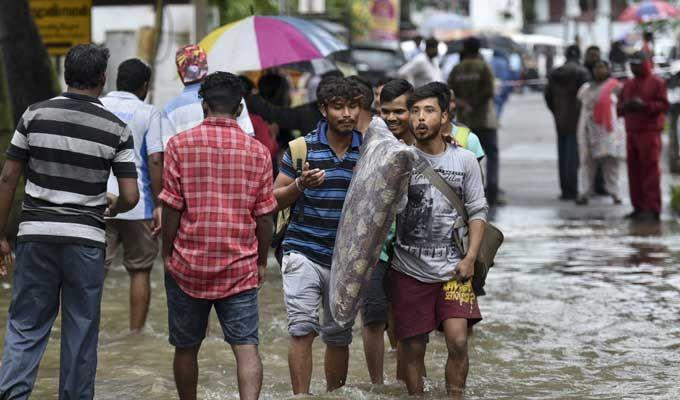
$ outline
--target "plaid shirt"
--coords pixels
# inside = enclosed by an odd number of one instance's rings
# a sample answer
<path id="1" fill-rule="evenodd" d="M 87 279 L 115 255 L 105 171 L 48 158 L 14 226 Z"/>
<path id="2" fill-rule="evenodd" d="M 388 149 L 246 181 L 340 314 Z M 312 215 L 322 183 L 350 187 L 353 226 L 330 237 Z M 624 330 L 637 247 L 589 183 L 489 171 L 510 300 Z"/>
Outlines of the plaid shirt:
<path id="1" fill-rule="evenodd" d="M 181 211 L 180 225 L 166 266 L 182 290 L 192 297 L 206 299 L 221 299 L 258 286 L 257 260 L 258 256 L 258 243 L 255 233 L 256 223 L 254 218 L 274 212 L 277 204 L 273 194 L 272 164 L 268 150 L 256 140 L 246 135 L 233 119 L 217 118 L 206 118 L 201 125 L 181 133 L 171 138 L 165 150 L 165 160 L 162 192 L 159 198 L 168 206 Z"/>

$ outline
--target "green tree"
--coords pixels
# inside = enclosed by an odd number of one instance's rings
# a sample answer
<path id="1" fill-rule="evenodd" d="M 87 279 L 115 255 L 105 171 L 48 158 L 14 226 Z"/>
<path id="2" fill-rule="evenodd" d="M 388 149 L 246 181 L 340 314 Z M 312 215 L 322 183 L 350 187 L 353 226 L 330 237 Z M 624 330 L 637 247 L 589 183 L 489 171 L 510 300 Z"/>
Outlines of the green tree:
<path id="1" fill-rule="evenodd" d="M 278 0 L 211 0 L 212 4 L 218 7 L 220 14 L 220 22 L 222 25 L 245 18 L 254 14 L 259 15 L 274 15 L 278 14 Z"/>

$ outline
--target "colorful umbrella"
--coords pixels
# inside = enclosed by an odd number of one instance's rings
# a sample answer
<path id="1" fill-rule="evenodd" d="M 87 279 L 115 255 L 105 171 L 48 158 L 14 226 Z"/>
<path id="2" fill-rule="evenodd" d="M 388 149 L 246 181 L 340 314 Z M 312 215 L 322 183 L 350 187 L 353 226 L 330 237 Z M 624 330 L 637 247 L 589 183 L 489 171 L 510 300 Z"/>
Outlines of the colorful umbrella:
<path id="1" fill-rule="evenodd" d="M 680 17 L 680 10 L 674 6 L 664 1 L 655 1 L 646 1 L 628 6 L 621 14 L 618 19 L 620 21 L 628 21 L 643 22 L 657 20 L 671 19 Z"/>
<path id="2" fill-rule="evenodd" d="M 208 54 L 208 63 L 211 71 L 221 70 L 231 72 L 254 71 L 297 62 L 323 58 L 336 51 L 345 50 L 346 46 L 321 27 L 311 22 L 297 18 L 284 16 L 251 16 L 233 23 L 220 27 L 205 37 L 199 44 Z"/>

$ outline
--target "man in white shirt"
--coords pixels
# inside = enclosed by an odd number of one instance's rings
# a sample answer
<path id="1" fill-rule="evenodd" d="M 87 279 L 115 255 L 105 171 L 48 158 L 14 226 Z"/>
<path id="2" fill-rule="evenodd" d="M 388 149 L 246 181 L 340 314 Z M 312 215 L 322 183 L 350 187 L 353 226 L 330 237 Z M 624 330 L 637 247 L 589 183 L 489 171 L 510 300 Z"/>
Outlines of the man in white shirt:
<path id="1" fill-rule="evenodd" d="M 176 52 L 176 63 L 179 76 L 185 86 L 183 92 L 167 104 L 164 109 L 164 115 L 170 126 L 168 130 L 163 131 L 163 145 L 174 135 L 197 126 L 203 121 L 204 117 L 202 105 L 198 93 L 202 81 L 209 74 L 207 54 L 199 45 L 185 45 Z M 241 105 L 243 109 L 237 120 L 239 126 L 248 136 L 254 136 L 254 128 L 250 119 L 245 101 L 241 99 Z"/>
<path id="2" fill-rule="evenodd" d="M 161 111 L 154 106 L 144 103 L 151 76 L 151 68 L 139 59 L 129 59 L 119 65 L 117 79 L 117 90 L 109 93 L 100 100 L 105 107 L 129 126 L 133 136 L 136 168 L 138 176 L 139 201 L 133 209 L 106 220 L 106 259 L 105 263 L 107 270 L 111 265 L 119 245 L 124 247 L 123 264 L 131 277 L 130 292 L 130 331 L 136 333 L 140 332 L 146 321 L 150 299 L 150 272 L 159 249 L 157 236 L 161 227 L 161 208 L 157 198 L 162 188 L 163 150 L 162 136 L 163 124 Z M 118 196 L 119 189 L 116 181 L 111 175 L 108 181 L 107 192 Z"/>
<path id="3" fill-rule="evenodd" d="M 426 48 L 424 53 L 418 54 L 399 69 L 398 75 L 407 80 L 417 88 L 430 82 L 438 81 L 442 81 L 442 74 L 439 66 L 438 51 L 439 42 L 433 38 L 426 39 Z"/>

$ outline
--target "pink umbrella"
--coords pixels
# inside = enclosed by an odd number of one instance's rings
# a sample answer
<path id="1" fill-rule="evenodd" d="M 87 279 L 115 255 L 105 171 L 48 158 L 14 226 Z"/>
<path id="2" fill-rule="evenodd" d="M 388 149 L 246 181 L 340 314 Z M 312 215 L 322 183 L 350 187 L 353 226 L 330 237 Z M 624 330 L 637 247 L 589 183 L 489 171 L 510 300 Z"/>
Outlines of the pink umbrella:
<path id="1" fill-rule="evenodd" d="M 344 50 L 348 47 L 334 37 L 327 31 L 316 24 L 309 21 L 297 18 L 284 16 L 252 16 L 221 27 L 208 34 L 199 44 L 208 54 L 208 63 L 212 71 L 222 70 L 231 72 L 254 71 L 297 62 L 321 59 L 334 52 Z"/>
<path id="2" fill-rule="evenodd" d="M 654 1 L 646 1 L 628 6 L 621 14 L 618 18 L 619 21 L 634 22 L 644 22 L 657 20 L 672 19 L 680 17 L 680 10 L 674 6 L 664 1 L 652 0 Z"/>

